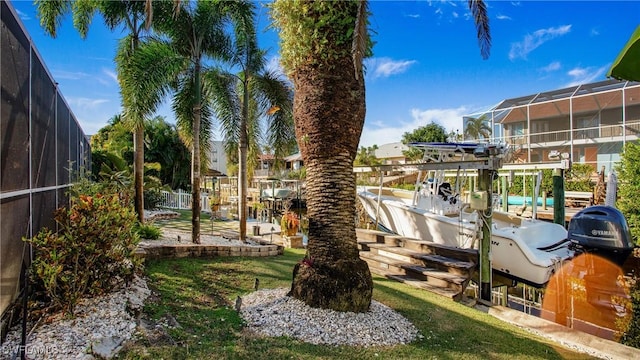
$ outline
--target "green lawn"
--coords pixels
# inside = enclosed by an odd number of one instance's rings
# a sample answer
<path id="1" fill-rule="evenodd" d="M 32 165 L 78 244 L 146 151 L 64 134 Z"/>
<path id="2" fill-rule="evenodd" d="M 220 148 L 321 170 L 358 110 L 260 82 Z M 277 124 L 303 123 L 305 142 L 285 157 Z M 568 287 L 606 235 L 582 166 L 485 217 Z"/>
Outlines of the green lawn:
<path id="1" fill-rule="evenodd" d="M 586 355 L 573 352 L 518 328 L 502 322 L 482 312 L 415 288 L 374 275 L 374 298 L 398 311 L 419 328 L 424 338 L 408 345 L 373 348 L 311 345 L 291 338 L 258 338 L 243 331 L 243 322 L 232 306 L 236 297 L 252 292 L 256 277 L 260 280 L 260 288 L 290 287 L 293 265 L 303 257 L 304 250 L 286 249 L 283 256 L 264 258 L 243 258 L 179 259 L 148 262 L 146 268 L 149 284 L 156 294 L 145 307 L 145 317 L 156 320 L 171 314 L 182 327 L 168 330 L 176 345 L 158 344 L 142 339 L 125 350 L 119 357 L 129 359 L 453 359 L 586 359 Z"/>

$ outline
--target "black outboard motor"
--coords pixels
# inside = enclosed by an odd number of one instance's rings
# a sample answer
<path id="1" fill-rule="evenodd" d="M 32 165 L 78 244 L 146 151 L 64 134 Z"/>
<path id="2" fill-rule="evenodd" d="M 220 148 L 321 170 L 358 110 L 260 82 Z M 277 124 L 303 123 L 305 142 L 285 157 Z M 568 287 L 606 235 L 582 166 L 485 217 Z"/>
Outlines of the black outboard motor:
<path id="1" fill-rule="evenodd" d="M 626 259 L 633 250 L 634 245 L 626 219 L 618 209 L 607 206 L 596 205 L 584 209 L 574 215 L 570 222 L 568 232 L 568 237 L 576 251 L 595 253 L 610 260 L 620 266 L 624 263 Z"/>

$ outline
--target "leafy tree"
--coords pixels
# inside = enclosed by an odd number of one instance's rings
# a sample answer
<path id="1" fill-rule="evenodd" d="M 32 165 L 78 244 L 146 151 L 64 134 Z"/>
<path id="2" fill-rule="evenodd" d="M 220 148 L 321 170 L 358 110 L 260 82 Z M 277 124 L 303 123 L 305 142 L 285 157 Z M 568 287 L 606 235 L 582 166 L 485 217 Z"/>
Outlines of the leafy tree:
<path id="1" fill-rule="evenodd" d="M 282 64 L 293 80 L 295 90 L 294 105 L 294 120 L 297 140 L 307 171 L 307 213 L 309 221 L 307 255 L 295 268 L 290 294 L 311 306 L 344 311 L 364 312 L 369 309 L 373 284 L 367 264 L 359 258 L 354 225 L 355 201 L 355 179 L 352 168 L 364 122 L 365 110 L 365 87 L 362 68 L 362 58 L 371 54 L 371 43 L 367 29 L 367 1 L 303 1 L 277 0 L 270 6 L 275 27 L 280 30 Z M 484 2 L 471 0 L 469 4 L 476 21 L 483 54 L 488 56 L 488 23 Z"/>
<path id="2" fill-rule="evenodd" d="M 636 142 L 627 142 L 624 147 L 620 161 L 615 168 L 618 178 L 618 199 L 616 204 L 627 220 L 632 235 L 636 243 L 639 244 L 640 234 L 640 163 L 638 161 L 640 154 L 640 143 Z"/>
<path id="3" fill-rule="evenodd" d="M 361 146 L 355 158 L 354 163 L 355 166 L 367 166 L 378 165 L 382 162 L 375 156 L 375 152 L 378 148 L 377 144 L 372 146 L 368 147 Z"/>
<path id="4" fill-rule="evenodd" d="M 415 142 L 447 142 L 448 136 L 445 129 L 440 125 L 433 122 L 429 124 L 418 128 L 412 132 L 406 132 L 403 134 L 401 142 L 406 145 Z M 416 148 L 410 147 L 409 150 L 404 150 L 403 153 L 408 160 L 414 161 L 418 161 L 422 159 L 424 154 L 423 150 Z"/>
<path id="5" fill-rule="evenodd" d="M 136 50 L 142 34 L 145 30 L 144 24 L 148 22 L 146 16 L 146 5 L 144 1 L 108 0 L 65 0 L 59 1 L 35 0 L 41 24 L 50 35 L 56 37 L 58 28 L 64 15 L 70 12 L 72 13 L 74 26 L 78 31 L 82 38 L 86 37 L 93 15 L 97 12 L 102 15 L 106 24 L 112 31 L 124 26 L 129 32 L 126 38 L 126 51 L 116 57 L 119 75 L 127 71 L 126 63 L 131 53 Z M 149 107 L 149 103 L 140 103 L 141 96 L 128 96 L 126 91 L 122 91 L 126 122 L 134 134 L 134 169 L 135 207 L 140 223 L 144 221 L 143 201 L 144 147 L 143 143 L 144 135 L 143 121 L 146 116 L 156 110 L 155 106 Z M 133 87 L 128 93 L 138 90 L 134 84 L 121 83 L 122 89 L 126 90 L 127 86 Z"/>
<path id="6" fill-rule="evenodd" d="M 161 181 L 172 189 L 190 189 L 190 170 L 191 162 L 189 149 L 184 144 L 180 138 L 176 126 L 168 123 L 161 117 L 157 116 L 152 119 L 145 122 L 145 163 L 159 163 L 161 167 L 157 170 L 152 170 L 151 174 L 157 176 Z"/>
<path id="7" fill-rule="evenodd" d="M 209 150 L 211 136 L 213 111 L 209 89 L 207 72 L 211 71 L 213 63 L 231 59 L 231 39 L 227 31 L 238 28 L 242 28 L 253 18 L 253 5 L 247 1 L 226 2 L 222 1 L 199 1 L 197 2 L 180 2 L 176 10 L 174 2 L 157 2 L 153 4 L 154 19 L 153 28 L 160 36 L 142 43 L 129 64 L 132 70 L 124 80 L 132 84 L 138 84 L 138 89 L 130 96 L 144 96 L 148 104 L 155 104 L 170 90 L 174 92 L 172 106 L 177 118 L 177 123 L 182 138 L 192 150 L 192 242 L 200 243 L 200 194 L 201 168 L 207 157 L 202 155 Z"/>
<path id="8" fill-rule="evenodd" d="M 159 178 L 160 184 L 167 185 L 173 189 L 190 189 L 190 153 L 179 137 L 176 126 L 168 123 L 162 117 L 158 116 L 145 121 L 145 174 Z M 108 154 L 113 154 L 124 160 L 127 164 L 131 164 L 134 155 L 133 148 L 133 137 L 127 126 L 121 121 L 121 117 L 116 115 L 111 120 L 109 124 L 102 128 L 91 138 L 92 156 L 92 175 L 94 180 L 98 180 L 102 164 L 106 163 L 110 168 L 114 167 Z M 158 166 L 151 166 L 154 162 Z"/>
<path id="9" fill-rule="evenodd" d="M 488 122 L 486 113 L 476 118 L 468 118 L 464 132 L 464 136 L 465 140 L 488 140 L 491 136 L 492 132 L 491 127 L 486 123 Z"/>
<path id="10" fill-rule="evenodd" d="M 133 137 L 128 127 L 124 124 L 120 115 L 115 115 L 110 120 L 108 124 L 99 130 L 96 134 L 91 137 L 91 141 L 92 155 L 94 151 L 102 151 L 116 154 L 131 164 L 134 156 L 133 141 Z"/>
<path id="11" fill-rule="evenodd" d="M 259 141 L 261 134 L 260 120 L 266 120 L 267 137 L 277 157 L 283 158 L 295 144 L 295 138 L 293 128 L 292 109 L 293 93 L 288 81 L 273 71 L 266 71 L 264 53 L 258 49 L 253 18 L 239 19 L 239 25 L 236 29 L 235 43 L 231 63 L 241 70 L 237 75 L 224 71 L 210 71 L 206 83 L 214 105 L 213 109 L 220 121 L 227 154 L 237 152 L 238 158 L 239 235 L 241 242 L 246 239 L 246 216 L 248 179 L 250 174 L 256 166 L 260 150 Z"/>
<path id="12" fill-rule="evenodd" d="M 375 152 L 378 148 L 377 144 L 370 147 L 366 147 L 362 146 L 356 155 L 354 162 L 354 166 L 371 166 L 378 165 L 382 163 L 380 159 L 375 156 Z M 358 182 L 367 181 L 366 177 L 369 177 L 369 174 L 361 173 L 362 174 L 358 174 L 359 177 Z M 372 171 L 370 175 L 374 177 L 378 177 L 378 171 Z"/>
<path id="13" fill-rule="evenodd" d="M 640 244 L 640 162 L 637 160 L 640 155 L 640 143 L 636 142 L 627 142 L 624 147 L 620 161 L 615 168 L 618 178 L 618 197 L 616 205 L 624 215 L 628 223 L 633 238 L 636 244 Z M 618 325 L 621 330 L 620 342 L 629 346 L 640 348 L 640 277 L 636 271 L 632 278 L 625 282 L 629 288 L 630 299 L 624 301 L 627 310 L 631 314 L 618 320 Z M 639 256 L 636 250 L 631 256 Z"/>

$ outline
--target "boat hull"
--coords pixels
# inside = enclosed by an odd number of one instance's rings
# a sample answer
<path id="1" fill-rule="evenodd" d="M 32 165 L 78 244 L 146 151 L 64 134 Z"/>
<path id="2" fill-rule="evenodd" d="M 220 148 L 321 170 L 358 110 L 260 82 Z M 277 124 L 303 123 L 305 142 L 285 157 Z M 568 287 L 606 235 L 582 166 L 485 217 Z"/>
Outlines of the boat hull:
<path id="1" fill-rule="evenodd" d="M 492 268 L 515 280 L 524 282 L 536 286 L 542 286 L 547 283 L 554 272 L 561 267 L 562 261 L 572 256 L 572 252 L 568 249 L 567 232 L 561 225 L 528 219 L 516 218 L 507 213 L 493 212 L 491 246 Z M 379 224 L 389 231 L 403 236 L 461 248 L 478 249 L 477 233 L 481 225 L 475 212 L 460 211 L 456 216 L 439 215 L 413 205 L 413 192 L 389 189 L 382 193 L 378 207 L 378 195 L 367 189 L 359 189 L 358 197 L 370 217 L 378 220 Z"/>

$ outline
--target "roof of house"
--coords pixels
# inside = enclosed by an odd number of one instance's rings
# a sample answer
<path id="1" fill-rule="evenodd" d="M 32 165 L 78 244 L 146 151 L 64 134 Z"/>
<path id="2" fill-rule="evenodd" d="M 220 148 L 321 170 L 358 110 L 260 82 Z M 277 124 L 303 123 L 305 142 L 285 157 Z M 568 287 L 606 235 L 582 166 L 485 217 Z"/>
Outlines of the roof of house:
<path id="1" fill-rule="evenodd" d="M 375 152 L 375 156 L 380 159 L 404 157 L 403 151 L 409 150 L 409 147 L 405 145 L 400 142 L 393 143 L 386 144 L 379 146 Z"/>
<path id="2" fill-rule="evenodd" d="M 259 154 L 258 156 L 259 160 L 266 161 L 273 160 L 275 159 L 275 155 L 273 154 Z"/>
<path id="3" fill-rule="evenodd" d="M 302 159 L 302 157 L 300 153 L 296 153 L 288 156 L 283 159 L 287 162 L 301 161 Z"/>

